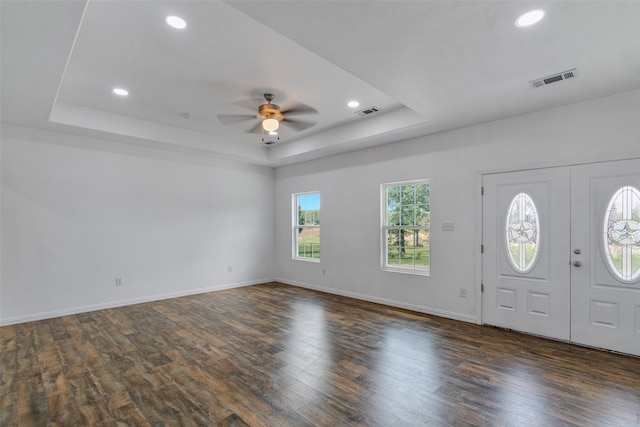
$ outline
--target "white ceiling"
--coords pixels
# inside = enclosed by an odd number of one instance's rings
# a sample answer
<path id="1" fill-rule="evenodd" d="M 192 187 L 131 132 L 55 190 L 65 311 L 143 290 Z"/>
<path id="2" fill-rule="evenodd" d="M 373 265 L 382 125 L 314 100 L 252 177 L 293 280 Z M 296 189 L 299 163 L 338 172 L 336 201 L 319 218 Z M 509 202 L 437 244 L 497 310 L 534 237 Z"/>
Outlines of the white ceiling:
<path id="1" fill-rule="evenodd" d="M 252 163 L 277 166 L 568 104 L 640 87 L 640 1 L 335 1 L 106 1 L 2 1 L 2 122 L 47 129 L 196 154 L 228 157 Z M 256 115 L 264 92 L 272 92 L 283 110 L 305 103 L 318 113 L 287 117 L 315 123 L 301 132 L 283 125 L 279 141 L 268 147 L 262 144 L 260 133 L 246 133 L 258 120 L 223 125 L 217 115 L 234 114 Z M 546 9 L 546 17 L 538 25 L 523 29 L 513 26 L 517 15 L 534 8 Z M 577 77 L 533 90 L 528 82 L 576 67 Z M 362 109 L 374 106 L 381 111 L 362 118 L 345 105 L 350 99 L 360 100 Z M 166 15 L 179 15 L 187 21 L 187 29 L 177 31 L 164 23 Z M 126 99 L 111 94 L 112 87 L 125 87 L 131 93 Z"/>

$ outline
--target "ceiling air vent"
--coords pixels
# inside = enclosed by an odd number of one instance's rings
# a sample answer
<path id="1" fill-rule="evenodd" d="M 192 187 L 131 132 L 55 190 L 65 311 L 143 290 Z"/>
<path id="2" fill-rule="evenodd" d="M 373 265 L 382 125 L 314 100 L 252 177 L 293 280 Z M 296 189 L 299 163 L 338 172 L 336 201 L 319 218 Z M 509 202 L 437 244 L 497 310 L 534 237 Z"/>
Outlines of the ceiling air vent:
<path id="1" fill-rule="evenodd" d="M 574 68 L 570 70 L 559 73 L 546 77 L 533 80 L 529 82 L 529 83 L 532 88 L 536 88 L 548 85 L 549 84 L 573 78 L 577 76 L 577 69 Z"/>
<path id="2" fill-rule="evenodd" d="M 376 107 L 371 107 L 369 108 L 355 112 L 357 114 L 361 116 L 366 116 L 380 111 L 380 109 Z"/>

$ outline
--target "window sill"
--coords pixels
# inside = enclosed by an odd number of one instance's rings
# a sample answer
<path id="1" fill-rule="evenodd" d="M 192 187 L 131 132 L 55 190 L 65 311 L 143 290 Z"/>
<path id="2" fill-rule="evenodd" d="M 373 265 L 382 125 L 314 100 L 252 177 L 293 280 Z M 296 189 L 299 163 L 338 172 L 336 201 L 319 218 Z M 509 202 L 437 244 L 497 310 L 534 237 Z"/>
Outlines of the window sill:
<path id="1" fill-rule="evenodd" d="M 410 269 L 398 268 L 388 267 L 384 266 L 386 267 L 382 267 L 382 271 L 386 272 L 395 273 L 407 274 L 411 275 L 424 276 L 430 276 L 430 268 L 423 270 Z"/>
<path id="2" fill-rule="evenodd" d="M 315 263 L 319 263 L 321 259 L 317 258 L 305 258 L 293 257 L 292 260 L 297 261 L 310 262 Z"/>

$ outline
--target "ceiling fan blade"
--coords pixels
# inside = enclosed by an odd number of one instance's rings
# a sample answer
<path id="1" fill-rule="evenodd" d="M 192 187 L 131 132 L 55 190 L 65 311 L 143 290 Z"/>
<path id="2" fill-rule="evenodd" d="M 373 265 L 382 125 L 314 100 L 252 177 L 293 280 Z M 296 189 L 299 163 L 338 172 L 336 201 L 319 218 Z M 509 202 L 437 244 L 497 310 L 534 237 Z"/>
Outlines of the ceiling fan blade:
<path id="1" fill-rule="evenodd" d="M 317 114 L 318 112 L 316 109 L 305 104 L 300 103 L 295 105 L 288 109 L 282 111 L 280 112 L 284 115 L 289 115 L 310 114 Z"/>
<path id="2" fill-rule="evenodd" d="M 261 99 L 247 99 L 245 100 L 237 101 L 230 104 L 231 105 L 240 107 L 246 109 L 250 111 L 257 111 L 260 105 L 265 103 L 264 99 L 260 100 Z"/>
<path id="3" fill-rule="evenodd" d="M 257 132 L 261 127 L 262 123 L 263 122 L 259 121 L 255 124 L 256 125 L 250 128 L 250 129 L 245 132 L 249 133 L 257 133 Z"/>
<path id="4" fill-rule="evenodd" d="M 296 130 L 297 131 L 302 131 L 307 129 L 315 125 L 315 123 L 289 119 L 285 118 L 280 122 Z"/>
<path id="5" fill-rule="evenodd" d="M 220 114 L 216 116 L 220 122 L 226 125 L 234 124 L 250 120 L 255 120 L 255 115 L 241 114 Z"/>

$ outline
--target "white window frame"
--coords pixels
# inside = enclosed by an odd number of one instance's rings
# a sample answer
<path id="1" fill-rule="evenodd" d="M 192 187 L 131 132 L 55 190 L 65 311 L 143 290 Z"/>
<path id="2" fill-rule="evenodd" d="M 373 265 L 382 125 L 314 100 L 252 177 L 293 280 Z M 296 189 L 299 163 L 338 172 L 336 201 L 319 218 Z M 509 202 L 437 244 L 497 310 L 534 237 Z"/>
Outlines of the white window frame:
<path id="1" fill-rule="evenodd" d="M 381 202 L 381 228 L 380 232 L 381 242 L 381 251 L 380 255 L 381 267 L 383 271 L 426 276 L 430 276 L 431 258 L 431 246 L 429 238 L 429 263 L 426 269 L 417 269 L 414 267 L 408 267 L 392 265 L 388 265 L 388 241 L 387 234 L 388 230 L 397 229 L 430 230 L 430 225 L 416 225 L 408 226 L 404 225 L 398 226 L 392 226 L 388 225 L 388 213 L 387 209 L 388 203 L 388 188 L 401 186 L 426 184 L 430 187 L 430 183 L 429 179 L 419 179 L 417 180 L 401 181 L 381 184 L 380 188 L 381 196 L 380 198 Z"/>
<path id="2" fill-rule="evenodd" d="M 320 225 L 298 225 L 298 197 L 308 195 L 317 194 L 319 198 L 319 212 L 321 209 L 321 196 L 319 191 L 310 191 L 306 192 L 294 193 L 292 195 L 292 259 L 302 261 L 320 263 L 320 258 L 300 256 L 299 254 L 298 239 L 298 228 L 313 229 L 318 229 L 318 237 L 320 234 Z"/>

